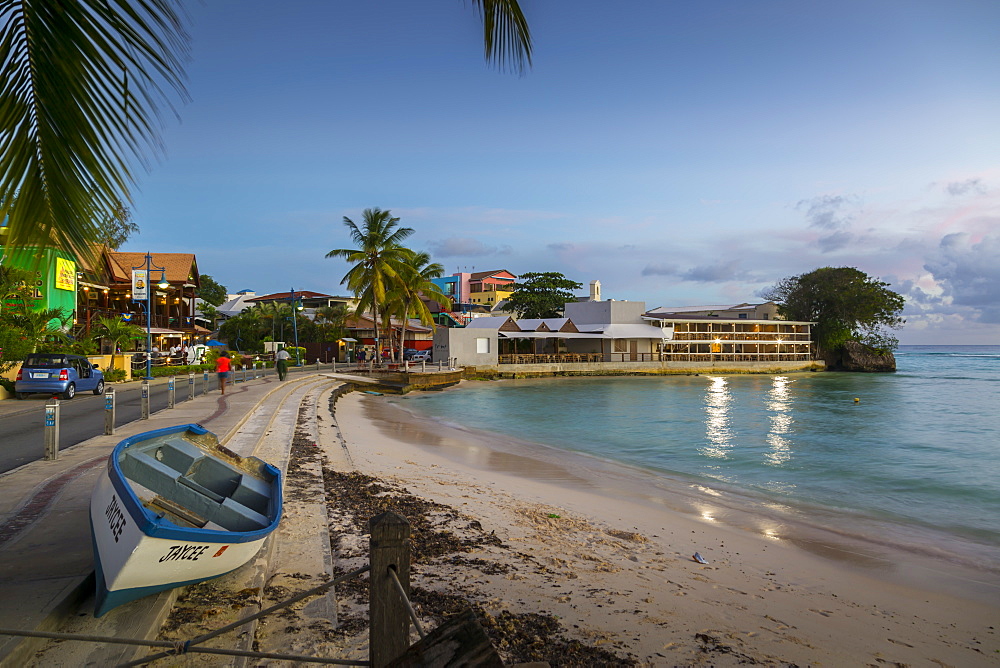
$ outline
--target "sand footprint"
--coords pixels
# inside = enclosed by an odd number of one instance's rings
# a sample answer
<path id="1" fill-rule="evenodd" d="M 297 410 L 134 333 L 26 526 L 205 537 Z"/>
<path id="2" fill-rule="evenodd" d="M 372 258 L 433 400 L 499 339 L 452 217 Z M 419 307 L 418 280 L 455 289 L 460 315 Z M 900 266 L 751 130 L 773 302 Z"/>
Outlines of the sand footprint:
<path id="1" fill-rule="evenodd" d="M 834 614 L 832 611 L 813 609 L 809 609 L 810 611 L 823 616 L 828 617 L 832 616 Z"/>

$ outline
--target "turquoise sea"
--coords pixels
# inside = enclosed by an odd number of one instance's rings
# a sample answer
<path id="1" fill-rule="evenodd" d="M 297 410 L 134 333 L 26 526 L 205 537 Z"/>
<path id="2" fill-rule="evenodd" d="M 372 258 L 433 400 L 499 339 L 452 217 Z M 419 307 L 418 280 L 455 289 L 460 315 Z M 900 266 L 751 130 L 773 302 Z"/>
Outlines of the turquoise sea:
<path id="1" fill-rule="evenodd" d="M 752 512 L 766 513 L 783 523 L 801 523 L 839 535 L 932 555 L 1000 574 L 1000 346 L 900 346 L 895 374 L 801 373 L 778 375 L 682 375 L 678 376 L 555 378 L 466 383 L 448 391 L 409 394 L 398 403 L 413 413 L 460 426 L 505 435 L 551 451 L 570 451 L 642 470 Z"/>

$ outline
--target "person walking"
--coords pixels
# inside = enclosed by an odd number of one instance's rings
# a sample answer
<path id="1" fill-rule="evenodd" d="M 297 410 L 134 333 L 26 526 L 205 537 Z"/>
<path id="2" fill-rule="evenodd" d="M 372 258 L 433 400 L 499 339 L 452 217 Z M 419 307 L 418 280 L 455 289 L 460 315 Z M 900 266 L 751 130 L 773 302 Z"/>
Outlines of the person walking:
<path id="1" fill-rule="evenodd" d="M 287 363 L 291 356 L 285 348 L 281 348 L 276 355 L 276 366 L 278 375 L 280 381 L 284 381 L 287 373 Z"/>
<path id="2" fill-rule="evenodd" d="M 223 396 L 225 393 L 226 385 L 230 372 L 230 363 L 231 361 L 226 350 L 222 350 L 219 354 L 219 356 L 216 361 L 216 371 L 218 376 L 219 388 Z"/>

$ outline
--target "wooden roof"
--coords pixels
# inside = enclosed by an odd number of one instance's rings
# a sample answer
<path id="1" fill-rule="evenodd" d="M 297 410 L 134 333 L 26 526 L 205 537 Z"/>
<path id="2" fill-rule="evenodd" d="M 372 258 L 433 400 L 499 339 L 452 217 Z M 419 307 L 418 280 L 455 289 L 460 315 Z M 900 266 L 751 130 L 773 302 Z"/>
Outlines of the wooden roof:
<path id="1" fill-rule="evenodd" d="M 156 267 L 153 271 L 153 277 L 158 279 L 158 268 L 162 267 L 167 281 L 173 284 L 180 284 L 189 283 L 200 287 L 200 278 L 196 262 L 196 255 L 189 253 L 150 253 L 152 264 Z M 131 272 L 133 268 L 144 268 L 146 259 L 146 253 L 138 252 L 108 252 L 108 263 L 111 274 L 111 280 L 115 282 L 131 282 Z"/>

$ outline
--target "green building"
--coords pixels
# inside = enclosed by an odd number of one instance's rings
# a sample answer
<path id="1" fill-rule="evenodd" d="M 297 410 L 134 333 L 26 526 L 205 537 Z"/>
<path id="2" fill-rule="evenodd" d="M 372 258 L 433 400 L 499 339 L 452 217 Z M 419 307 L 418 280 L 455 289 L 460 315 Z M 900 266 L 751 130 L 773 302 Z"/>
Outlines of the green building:
<path id="1" fill-rule="evenodd" d="M 71 326 L 76 307 L 77 283 L 77 263 L 74 255 L 58 249 L 30 247 L 16 248 L 0 247 L 0 264 L 29 271 L 33 276 L 33 309 L 38 311 L 46 309 L 62 309 L 68 319 L 67 324 Z M 4 294 L 5 303 L 10 298 Z"/>

